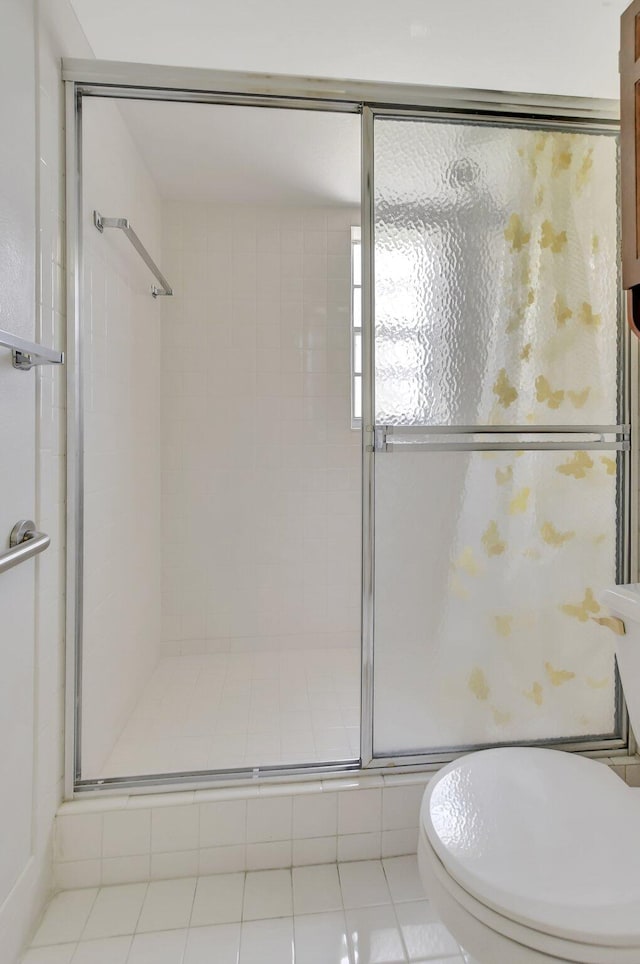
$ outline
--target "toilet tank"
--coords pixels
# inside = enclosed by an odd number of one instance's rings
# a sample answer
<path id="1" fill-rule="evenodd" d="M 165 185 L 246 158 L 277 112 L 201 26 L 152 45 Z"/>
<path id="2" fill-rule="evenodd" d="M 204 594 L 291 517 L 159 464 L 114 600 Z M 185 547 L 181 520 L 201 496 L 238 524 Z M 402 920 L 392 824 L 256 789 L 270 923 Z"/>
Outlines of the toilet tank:
<path id="1" fill-rule="evenodd" d="M 615 646 L 617 661 L 632 728 L 635 734 L 640 734 L 640 583 L 611 587 L 601 594 L 601 602 L 608 607 L 612 615 L 622 620 L 625 626 L 625 634 L 616 636 Z"/>

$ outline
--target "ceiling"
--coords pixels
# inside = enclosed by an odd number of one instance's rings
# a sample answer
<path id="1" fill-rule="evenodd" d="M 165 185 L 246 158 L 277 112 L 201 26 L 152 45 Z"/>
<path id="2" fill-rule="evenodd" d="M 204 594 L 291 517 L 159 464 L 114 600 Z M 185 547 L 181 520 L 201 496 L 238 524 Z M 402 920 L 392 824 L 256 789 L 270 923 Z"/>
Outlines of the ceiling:
<path id="1" fill-rule="evenodd" d="M 603 97 L 617 97 L 618 17 L 628 0 L 386 0 L 155 0 L 70 0 L 97 58 L 210 68 Z M 125 101 L 119 103 L 133 137 L 164 198 L 234 203 L 359 204 L 359 121 L 355 115 L 241 107 Z"/>
<path id="2" fill-rule="evenodd" d="M 71 0 L 97 58 L 174 65 L 360 79 L 617 98 L 618 17 L 629 0 L 394 0 L 217 0 Z"/>
<path id="3" fill-rule="evenodd" d="M 132 136 L 162 196 L 166 199 L 216 203 L 354 205 L 360 204 L 360 125 L 358 115 L 312 111 L 144 101 L 117 101 Z"/>

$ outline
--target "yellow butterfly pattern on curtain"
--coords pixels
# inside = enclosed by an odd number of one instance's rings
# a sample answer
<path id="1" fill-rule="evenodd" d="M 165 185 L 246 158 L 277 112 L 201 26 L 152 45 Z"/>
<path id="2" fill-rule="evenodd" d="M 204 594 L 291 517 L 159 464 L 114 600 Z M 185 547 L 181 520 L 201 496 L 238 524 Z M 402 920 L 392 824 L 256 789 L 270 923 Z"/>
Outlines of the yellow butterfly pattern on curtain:
<path id="1" fill-rule="evenodd" d="M 461 640 L 463 625 L 477 624 L 468 664 L 467 687 L 482 714 L 486 739 L 533 737 L 524 719 L 555 701 L 555 720 L 569 732 L 598 730 L 608 710 L 594 705 L 594 692 L 611 693 L 613 666 L 611 635 L 600 630 L 619 631 L 597 602 L 593 587 L 613 578 L 616 459 L 581 450 L 569 453 L 499 453 L 491 498 L 486 497 L 487 476 L 480 458 L 470 459 L 457 530 L 459 539 L 452 553 L 451 575 L 464 595 L 468 620 L 449 609 L 447 634 Z M 564 424 L 615 421 L 615 341 L 602 322 L 615 326 L 615 208 L 605 213 L 598 208 L 596 179 L 611 171 L 605 160 L 608 144 L 574 133 L 523 133 L 518 156 L 530 177 L 520 210 L 511 212 L 503 229 L 504 335 L 496 329 L 493 348 L 494 375 L 488 373 L 493 399 L 487 424 Z M 477 530 L 480 546 L 470 537 L 478 502 L 471 493 L 483 490 L 492 518 Z M 455 561 L 464 540 L 469 555 L 482 553 L 489 562 L 483 572 L 464 570 Z M 535 606 L 522 590 L 534 586 Z"/>

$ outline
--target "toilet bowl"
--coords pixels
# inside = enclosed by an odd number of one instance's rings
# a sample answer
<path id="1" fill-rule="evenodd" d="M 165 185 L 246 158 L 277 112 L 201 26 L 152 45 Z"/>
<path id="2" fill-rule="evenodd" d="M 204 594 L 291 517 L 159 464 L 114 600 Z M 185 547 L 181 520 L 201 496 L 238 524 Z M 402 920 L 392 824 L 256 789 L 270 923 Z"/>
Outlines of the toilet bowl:
<path id="1" fill-rule="evenodd" d="M 504 747 L 473 753 L 446 766 L 428 785 L 421 808 L 418 859 L 425 890 L 454 936 L 482 964 L 538 964 L 564 961 L 585 964 L 640 964 L 640 791 L 626 786 L 607 766 L 591 759 L 551 749 L 528 747 Z M 640 674 L 640 585 L 608 589 L 602 600 L 626 622 L 626 635 L 618 637 L 617 656 L 632 723 L 640 724 Z"/>

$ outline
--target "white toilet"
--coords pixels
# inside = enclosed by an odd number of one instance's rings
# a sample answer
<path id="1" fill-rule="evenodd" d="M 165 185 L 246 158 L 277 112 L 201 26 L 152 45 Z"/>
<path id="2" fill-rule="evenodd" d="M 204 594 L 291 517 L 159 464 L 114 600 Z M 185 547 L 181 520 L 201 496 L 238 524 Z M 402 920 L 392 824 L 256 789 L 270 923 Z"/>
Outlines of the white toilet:
<path id="1" fill-rule="evenodd" d="M 581 962 L 585 964 L 640 964 L 640 791 L 627 787 L 608 767 L 594 760 L 550 749 L 511 746 L 473 753 L 446 766 L 428 785 L 421 808 L 418 859 L 425 890 L 454 936 L 480 964 L 541 964 L 545 962 Z M 640 733 L 640 583 L 606 590 L 601 599 L 625 624 L 627 634 L 617 637 L 616 653 L 632 725 Z"/>

